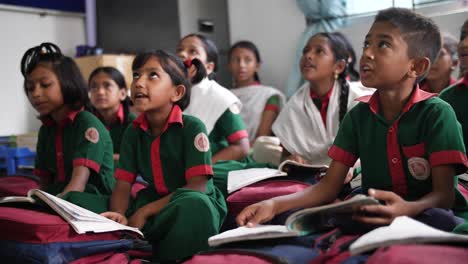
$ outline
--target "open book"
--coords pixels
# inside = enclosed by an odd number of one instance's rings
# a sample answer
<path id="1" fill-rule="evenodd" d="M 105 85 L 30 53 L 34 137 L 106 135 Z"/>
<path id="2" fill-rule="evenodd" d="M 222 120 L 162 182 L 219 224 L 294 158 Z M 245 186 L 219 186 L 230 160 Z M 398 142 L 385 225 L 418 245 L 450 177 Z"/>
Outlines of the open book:
<path id="1" fill-rule="evenodd" d="M 445 243 L 451 242 L 452 243 L 468 243 L 468 235 L 461 235 L 442 231 L 429 226 L 406 216 L 401 216 L 396 218 L 395 218 L 391 225 L 377 228 L 363 235 L 350 245 L 350 251 L 352 255 L 356 255 L 385 246 L 400 244 L 418 243 L 434 243 L 438 242 Z"/>
<path id="2" fill-rule="evenodd" d="M 279 165 L 278 169 L 264 168 L 255 168 L 240 170 L 236 170 L 228 172 L 228 177 L 227 190 L 229 194 L 251 184 L 267 179 L 276 177 L 287 176 L 288 174 L 301 173 L 313 175 L 317 173 L 325 173 L 329 166 L 323 165 L 318 166 L 314 165 L 302 164 L 295 161 L 289 160 L 285 160 Z"/>
<path id="3" fill-rule="evenodd" d="M 74 230 L 79 234 L 83 234 L 89 232 L 100 233 L 105 232 L 118 231 L 116 230 L 128 231 L 136 233 L 141 236 L 143 236 L 142 232 L 139 229 L 120 224 L 107 218 L 71 203 L 41 190 L 37 189 L 31 189 L 26 197 L 13 196 L 0 198 L 0 203 L 23 202 L 36 203 L 37 200 L 40 200 L 46 204 L 71 225 Z"/>
<path id="4" fill-rule="evenodd" d="M 291 237 L 304 235 L 322 230 L 330 225 L 329 221 L 334 217 L 345 214 L 352 215 L 360 206 L 380 203 L 375 198 L 363 195 L 357 195 L 348 200 L 340 202 L 322 206 L 304 209 L 290 215 L 287 219 L 285 225 L 258 225 L 254 227 L 241 227 L 218 234 L 209 238 L 207 243 L 211 246 L 217 246 L 226 243 L 249 240 L 254 240 L 287 237 Z"/>

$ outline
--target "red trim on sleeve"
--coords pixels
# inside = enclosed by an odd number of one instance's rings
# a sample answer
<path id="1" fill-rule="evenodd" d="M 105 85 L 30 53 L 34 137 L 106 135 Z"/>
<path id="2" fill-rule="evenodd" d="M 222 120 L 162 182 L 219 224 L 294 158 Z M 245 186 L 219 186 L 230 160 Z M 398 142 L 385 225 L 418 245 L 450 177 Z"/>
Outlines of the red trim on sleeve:
<path id="1" fill-rule="evenodd" d="M 270 110 L 269 111 L 279 112 L 279 107 L 277 105 L 271 104 L 267 104 L 264 109 L 264 111 Z"/>
<path id="2" fill-rule="evenodd" d="M 136 176 L 136 174 L 122 169 L 121 168 L 117 168 L 114 174 L 114 178 L 128 182 L 132 184 L 134 183 Z"/>
<path id="3" fill-rule="evenodd" d="M 100 164 L 92 160 L 84 158 L 78 158 L 73 160 L 73 166 L 74 168 L 78 166 L 84 166 L 94 170 L 95 172 L 99 173 L 100 169 Z"/>
<path id="4" fill-rule="evenodd" d="M 46 170 L 36 169 L 34 169 L 33 172 L 34 175 L 40 177 L 40 178 L 45 177 L 49 177 L 53 174 L 52 173 Z"/>
<path id="5" fill-rule="evenodd" d="M 462 164 L 466 167 L 468 167 L 468 160 L 466 154 L 460 151 L 452 150 L 448 150 L 450 151 L 441 151 L 435 152 L 430 155 L 429 159 L 431 166 L 432 167 L 440 165 L 449 164 Z"/>
<path id="6" fill-rule="evenodd" d="M 340 162 L 344 164 L 349 167 L 355 166 L 354 165 L 357 160 L 357 156 L 346 151 L 340 148 L 335 145 L 332 145 L 328 152 L 328 156 L 332 159 Z"/>
<path id="7" fill-rule="evenodd" d="M 248 138 L 248 132 L 245 130 L 241 130 L 236 132 L 235 132 L 227 137 L 227 141 L 231 144 L 239 140 L 240 139 L 244 138 Z"/>
<path id="8" fill-rule="evenodd" d="M 211 165 L 203 164 L 202 165 L 198 165 L 190 168 L 186 170 L 185 174 L 185 178 L 188 179 L 195 176 L 212 175 L 214 175 Z"/>
<path id="9" fill-rule="evenodd" d="M 160 155 L 160 143 L 161 137 L 156 138 L 151 145 L 151 152 L 150 156 L 151 160 L 151 166 L 155 187 L 158 194 L 165 195 L 169 193 L 169 192 L 165 183 L 163 173 L 161 160 Z"/>

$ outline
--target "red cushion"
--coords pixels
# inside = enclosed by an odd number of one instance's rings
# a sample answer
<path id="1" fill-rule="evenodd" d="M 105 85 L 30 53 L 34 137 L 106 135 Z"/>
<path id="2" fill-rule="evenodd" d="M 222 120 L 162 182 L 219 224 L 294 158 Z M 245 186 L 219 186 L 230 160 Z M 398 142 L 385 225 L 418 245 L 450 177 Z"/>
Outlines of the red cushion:
<path id="1" fill-rule="evenodd" d="M 39 188 L 39 183 L 31 178 L 19 176 L 8 176 L 4 177 L 0 177 L 0 197 L 11 196 L 26 196 L 28 191 L 31 189 L 35 189 Z"/>
<path id="2" fill-rule="evenodd" d="M 458 186 L 458 188 L 461 193 L 465 198 L 466 199 L 468 200 L 468 189 L 463 185 L 459 183 Z"/>
<path id="3" fill-rule="evenodd" d="M 467 263 L 468 255 L 468 250 L 467 248 L 442 245 L 395 245 L 397 246 L 384 247 L 380 248 L 372 255 L 370 257 L 366 263 L 373 264 L 371 263 L 379 264 L 384 263 L 389 264 L 394 263 L 417 264 L 421 263 L 430 264 L 451 263 L 449 264 Z"/>
<path id="4" fill-rule="evenodd" d="M 137 195 L 137 193 L 143 189 L 144 189 L 148 186 L 144 184 L 139 182 L 135 182 L 132 186 L 131 191 L 131 196 L 135 199 Z"/>
<path id="5" fill-rule="evenodd" d="M 186 264 L 217 264 L 221 263 L 226 264 L 271 264 L 272 262 L 265 260 L 255 256 L 245 255 L 230 253 L 217 253 L 219 254 L 201 255 L 195 255 L 189 260 L 183 263 Z"/>
<path id="6" fill-rule="evenodd" d="M 308 184 L 302 182 L 291 180 L 271 180 L 269 181 L 265 181 L 259 182 L 243 188 L 235 192 L 228 196 L 227 200 L 228 210 L 231 215 L 236 215 L 242 211 L 246 207 L 254 203 L 258 202 L 275 197 L 289 194 L 301 191 L 309 186 Z"/>
<path id="7" fill-rule="evenodd" d="M 102 240 L 116 240 L 120 238 L 120 232 L 100 233 L 90 233 L 78 235 L 67 222 L 57 215 L 25 209 L 9 207 L 0 207 L 0 240 L 7 240 L 20 242 L 35 243 L 70 242 Z"/>

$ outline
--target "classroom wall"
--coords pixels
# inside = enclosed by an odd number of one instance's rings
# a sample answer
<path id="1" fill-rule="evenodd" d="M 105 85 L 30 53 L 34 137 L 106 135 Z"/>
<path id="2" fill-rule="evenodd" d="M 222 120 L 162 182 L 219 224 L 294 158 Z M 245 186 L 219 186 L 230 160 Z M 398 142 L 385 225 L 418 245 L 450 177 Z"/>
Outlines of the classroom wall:
<path id="1" fill-rule="evenodd" d="M 72 56 L 74 55 L 76 45 L 85 43 L 85 35 L 84 16 L 51 16 L 49 15 L 41 16 L 37 13 L 24 13 L 23 10 L 32 10 L 17 8 L 21 11 L 6 10 L 4 5 L 0 5 L 0 30 L 1 34 L 0 49 L 0 56 L 1 60 L 0 67 L 1 92 L 0 101 L 0 136 L 5 135 L 26 133 L 37 130 L 41 123 L 35 118 L 36 114 L 35 110 L 31 107 L 23 91 L 23 78 L 20 72 L 20 61 L 23 54 L 28 48 L 46 41 L 53 42 L 59 45 L 65 54 Z"/>
<path id="2" fill-rule="evenodd" d="M 273 0 L 228 0 L 229 25 L 230 33 L 230 40 L 232 44 L 240 40 L 249 40 L 256 44 L 259 49 L 263 62 L 259 73 L 262 83 L 273 86 L 284 91 L 286 82 L 292 66 L 297 43 L 301 35 L 305 28 L 305 20 L 303 15 L 297 6 L 295 1 Z"/>

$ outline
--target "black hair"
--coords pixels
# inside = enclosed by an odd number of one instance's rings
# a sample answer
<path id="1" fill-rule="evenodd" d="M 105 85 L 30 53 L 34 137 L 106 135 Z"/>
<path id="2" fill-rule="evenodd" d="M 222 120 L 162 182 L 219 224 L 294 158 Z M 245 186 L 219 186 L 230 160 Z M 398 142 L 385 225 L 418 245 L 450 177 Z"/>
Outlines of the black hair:
<path id="1" fill-rule="evenodd" d="M 399 29 L 408 47 L 408 56 L 411 58 L 418 58 L 427 57 L 431 62 L 431 64 L 435 62 L 441 48 L 441 36 L 439 28 L 431 19 L 418 14 L 408 9 L 402 8 L 389 8 L 379 12 L 375 18 L 374 22 L 388 22 Z M 426 76 L 429 71 L 429 68 L 426 73 L 416 79 L 416 83 L 418 83 Z"/>
<path id="2" fill-rule="evenodd" d="M 468 27 L 468 23 L 468 19 L 467 18 L 460 29 L 460 41 L 464 41 L 462 40 L 467 37 L 468 32 L 468 28 L 465 31 L 464 29 L 467 27 Z"/>
<path id="3" fill-rule="evenodd" d="M 208 75 L 209 80 L 216 80 L 216 73 L 218 69 L 218 50 L 215 44 L 212 40 L 205 36 L 200 34 L 194 33 L 187 35 L 181 39 L 181 41 L 187 38 L 191 37 L 195 37 L 199 39 L 202 43 L 204 49 L 207 55 L 207 62 L 211 62 L 214 64 L 214 68 L 213 72 Z"/>
<path id="4" fill-rule="evenodd" d="M 349 57 L 348 51 L 346 48 L 346 46 L 341 37 L 337 36 L 337 34 L 333 33 L 324 32 L 320 32 L 312 36 L 309 40 L 317 36 L 319 36 L 327 38 L 335 58 L 335 62 L 341 61 L 345 61 L 345 67 L 343 71 L 338 74 L 337 80 L 340 84 L 341 90 L 340 88 L 339 109 L 339 121 L 342 121 L 348 109 L 348 103 L 349 89 L 350 89 L 348 81 L 346 79 L 348 66 L 347 61 Z"/>
<path id="5" fill-rule="evenodd" d="M 355 68 L 356 60 L 356 54 L 354 49 L 348 38 L 342 33 L 340 32 L 334 32 L 331 34 L 333 34 L 340 38 L 345 45 L 348 52 L 348 60 L 346 61 L 347 65 L 348 74 L 350 77 L 351 81 L 357 81 L 361 78 L 358 72 Z"/>
<path id="6" fill-rule="evenodd" d="M 123 89 L 127 92 L 127 85 L 125 79 L 125 78 L 121 72 L 117 69 L 113 67 L 106 66 L 104 67 L 99 67 L 97 68 L 90 74 L 88 83 L 90 88 L 91 86 L 91 81 L 97 74 L 102 73 L 106 74 L 108 76 L 116 83 L 119 88 L 119 89 Z M 131 100 L 128 95 L 127 95 L 123 101 L 121 101 L 123 107 L 124 113 L 124 120 L 127 120 L 129 118 L 130 108 L 132 104 Z M 94 111 L 96 111 L 95 107 L 93 106 L 92 105 Z"/>
<path id="7" fill-rule="evenodd" d="M 231 46 L 231 47 L 228 52 L 228 59 L 230 62 L 232 53 L 236 48 L 243 48 L 249 50 L 253 53 L 254 53 L 257 63 L 261 64 L 261 58 L 258 49 L 255 44 L 249 41 L 243 40 L 245 41 L 240 41 Z M 254 74 L 254 80 L 258 82 L 260 82 L 259 74 L 256 72 Z"/>
<path id="8" fill-rule="evenodd" d="M 178 57 L 171 53 L 161 50 L 156 50 L 138 54 L 135 58 L 132 64 L 132 70 L 134 71 L 140 68 L 151 58 L 156 58 L 159 62 L 164 71 L 170 76 L 173 85 L 184 85 L 186 89 L 184 97 L 175 103 L 183 110 L 189 105 L 190 99 L 191 83 L 198 83 L 203 80 L 206 76 L 206 70 L 202 62 L 197 59 L 193 59 L 188 65 L 185 63 Z M 192 65 L 196 67 L 197 71 L 194 77 L 189 81 L 188 68 Z"/>
<path id="9" fill-rule="evenodd" d="M 59 47 L 52 43 L 42 43 L 38 46 L 32 47 L 25 52 L 21 60 L 21 72 L 24 78 L 24 83 L 23 85 L 25 93 L 28 94 L 27 85 L 27 76 L 39 65 L 49 66 L 56 75 L 60 85 L 63 98 L 65 105 L 69 106 L 71 110 L 78 110 L 83 107 L 88 110 L 91 110 L 86 83 L 79 69 L 74 60 L 69 57 L 63 55 Z"/>

